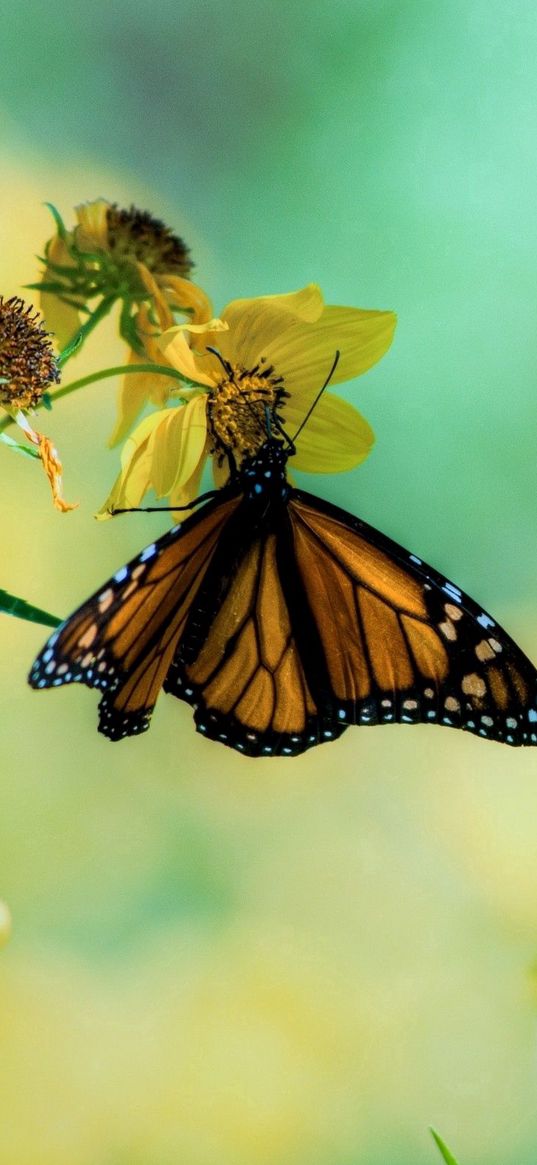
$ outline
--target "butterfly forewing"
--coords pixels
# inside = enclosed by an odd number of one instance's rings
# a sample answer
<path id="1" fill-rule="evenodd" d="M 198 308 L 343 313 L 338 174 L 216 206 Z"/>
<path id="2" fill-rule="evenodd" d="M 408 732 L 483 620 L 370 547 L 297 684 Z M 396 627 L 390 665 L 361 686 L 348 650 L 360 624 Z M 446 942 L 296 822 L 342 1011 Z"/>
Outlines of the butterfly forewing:
<path id="1" fill-rule="evenodd" d="M 334 698 L 334 719 L 360 724 L 432 722 L 459 728 L 512 745 L 537 743 L 537 672 L 529 660 L 497 623 L 462 591 L 429 566 L 363 522 L 310 495 L 294 490 L 289 504 L 297 566 L 321 638 Z"/>
<path id="2" fill-rule="evenodd" d="M 40 689 L 77 681 L 105 692 L 100 704 L 100 730 L 112 740 L 143 731 L 149 726 L 150 716 L 193 602 L 215 550 L 223 527 L 238 503 L 238 498 L 207 505 L 202 517 L 195 515 L 150 546 L 124 567 L 55 631 L 34 663 L 30 676 L 30 685 Z"/>

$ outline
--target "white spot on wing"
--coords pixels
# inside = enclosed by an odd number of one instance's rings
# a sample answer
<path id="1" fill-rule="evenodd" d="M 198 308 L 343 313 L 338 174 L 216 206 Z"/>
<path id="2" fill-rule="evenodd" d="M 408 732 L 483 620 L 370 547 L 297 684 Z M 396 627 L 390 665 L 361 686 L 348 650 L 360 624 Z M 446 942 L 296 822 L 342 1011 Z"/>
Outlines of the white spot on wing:
<path id="1" fill-rule="evenodd" d="M 443 585 L 442 589 L 449 595 L 457 602 L 460 602 L 462 597 L 461 592 L 459 589 L 449 582 L 447 582 Z"/>
<path id="2" fill-rule="evenodd" d="M 140 556 L 139 561 L 140 563 L 144 562 L 153 557 L 156 552 L 156 544 L 154 543 L 147 546 Z"/>

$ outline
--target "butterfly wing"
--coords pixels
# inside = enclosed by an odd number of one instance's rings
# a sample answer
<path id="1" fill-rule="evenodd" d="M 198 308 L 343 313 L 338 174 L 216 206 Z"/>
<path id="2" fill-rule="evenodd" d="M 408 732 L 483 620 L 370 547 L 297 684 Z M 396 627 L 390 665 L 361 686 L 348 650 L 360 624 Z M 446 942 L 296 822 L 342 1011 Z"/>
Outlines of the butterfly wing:
<path id="1" fill-rule="evenodd" d="M 32 688 L 46 688 L 76 681 L 101 690 L 99 730 L 113 740 L 145 731 L 189 613 L 224 529 L 241 500 L 237 496 L 226 499 L 218 498 L 165 535 L 121 569 L 54 632 L 33 665 L 29 678 Z"/>
<path id="2" fill-rule="evenodd" d="M 275 523 L 266 518 L 241 560 L 223 602 L 214 606 L 209 600 L 214 591 L 214 579 L 207 577 L 207 597 L 200 603 L 209 623 L 198 634 L 196 625 L 186 627 L 164 684 L 165 690 L 194 705 L 197 730 L 250 756 L 277 755 L 295 755 L 321 740 L 340 736 L 346 726 L 324 715 L 314 699 L 297 641 L 291 606 L 283 583 L 281 555 L 283 531 L 287 520 L 283 510 Z M 209 574 L 218 576 L 220 566 L 216 554 Z M 229 557 L 229 548 L 221 543 L 224 560 Z"/>
<path id="3" fill-rule="evenodd" d="M 507 633 L 477 604 L 441 574 L 366 524 L 332 505 L 301 491 L 293 491 L 288 509 L 292 529 L 295 564 L 320 639 L 333 700 L 325 708 L 335 723 L 361 724 L 430 722 L 460 728 L 509 745 L 537 745 L 537 671 Z"/>
<path id="4" fill-rule="evenodd" d="M 146 730 L 160 687 L 193 705 L 197 730 L 248 755 L 296 755 L 315 744 L 338 737 L 351 724 L 436 722 L 514 745 L 537 743 L 537 671 L 508 635 L 466 595 L 436 571 L 358 519 L 302 491 L 265 485 L 256 474 L 245 492 L 226 492 L 144 551 L 120 571 L 52 635 L 32 668 L 30 683 L 38 689 L 77 681 L 102 690 L 99 729 L 113 740 Z"/>

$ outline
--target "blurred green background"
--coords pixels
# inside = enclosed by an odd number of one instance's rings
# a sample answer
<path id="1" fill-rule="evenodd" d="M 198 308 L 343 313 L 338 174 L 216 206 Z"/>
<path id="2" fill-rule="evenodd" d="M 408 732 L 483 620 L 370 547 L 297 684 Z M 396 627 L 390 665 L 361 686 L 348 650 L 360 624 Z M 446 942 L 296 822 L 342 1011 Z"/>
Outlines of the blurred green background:
<path id="1" fill-rule="evenodd" d="M 465 1165 L 534 1165 L 537 1152 L 537 754 L 425 728 L 355 731 L 294 761 L 251 762 L 194 734 L 187 706 L 163 696 L 148 735 L 114 746 L 96 734 L 96 696 L 81 687 L 37 695 L 25 687 L 25 673 L 46 635 L 43 629 L 2 616 L 1 693 L 0 893 L 14 912 L 14 938 L 0 956 L 0 1162 L 7 1165 L 428 1165 L 439 1159 L 426 1128 L 434 1123 Z M 307 487 L 361 515 L 433 563 L 485 604 L 537 660 L 536 425 L 537 349 L 537 13 L 527 0 L 287 1 L 158 0 L 153 6 L 32 0 L 3 8 L 0 58 L 2 287 L 7 296 L 35 277 L 35 259 L 51 229 L 43 200 L 56 202 L 70 225 L 72 205 L 99 195 L 149 209 L 186 236 L 195 255 L 198 279 L 220 309 L 233 296 L 289 291 L 316 279 L 329 302 L 397 310 L 400 320 L 393 350 L 370 374 L 345 389 L 378 433 L 374 454 L 355 474 L 303 480 Z M 81 502 L 75 514 L 58 516 L 34 463 L 2 451 L 3 587 L 63 616 L 166 525 L 155 515 L 98 525 L 92 518 L 117 472 L 118 454 L 104 448 L 114 413 L 114 386 L 107 380 L 60 404 L 46 422 L 64 457 L 66 496 Z M 71 365 L 67 379 L 124 358 L 111 321 Z"/>

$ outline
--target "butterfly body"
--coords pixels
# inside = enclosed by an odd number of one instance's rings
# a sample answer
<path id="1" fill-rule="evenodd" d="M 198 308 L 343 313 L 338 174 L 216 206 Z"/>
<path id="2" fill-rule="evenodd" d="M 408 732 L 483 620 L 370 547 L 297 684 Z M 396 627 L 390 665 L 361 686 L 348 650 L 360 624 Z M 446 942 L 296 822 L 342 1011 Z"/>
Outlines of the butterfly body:
<path id="1" fill-rule="evenodd" d="M 525 655 L 485 611 L 439 573 L 359 519 L 289 484 L 285 472 L 290 450 L 277 438 L 268 438 L 216 496 L 123 568 L 52 635 L 31 670 L 30 685 L 39 688 L 79 681 L 102 690 L 99 730 L 114 741 L 146 730 L 160 688 L 193 705 L 196 730 L 249 756 L 297 755 L 313 745 L 338 738 L 350 725 L 435 723 L 463 729 L 511 745 L 537 745 L 537 672 Z"/>

